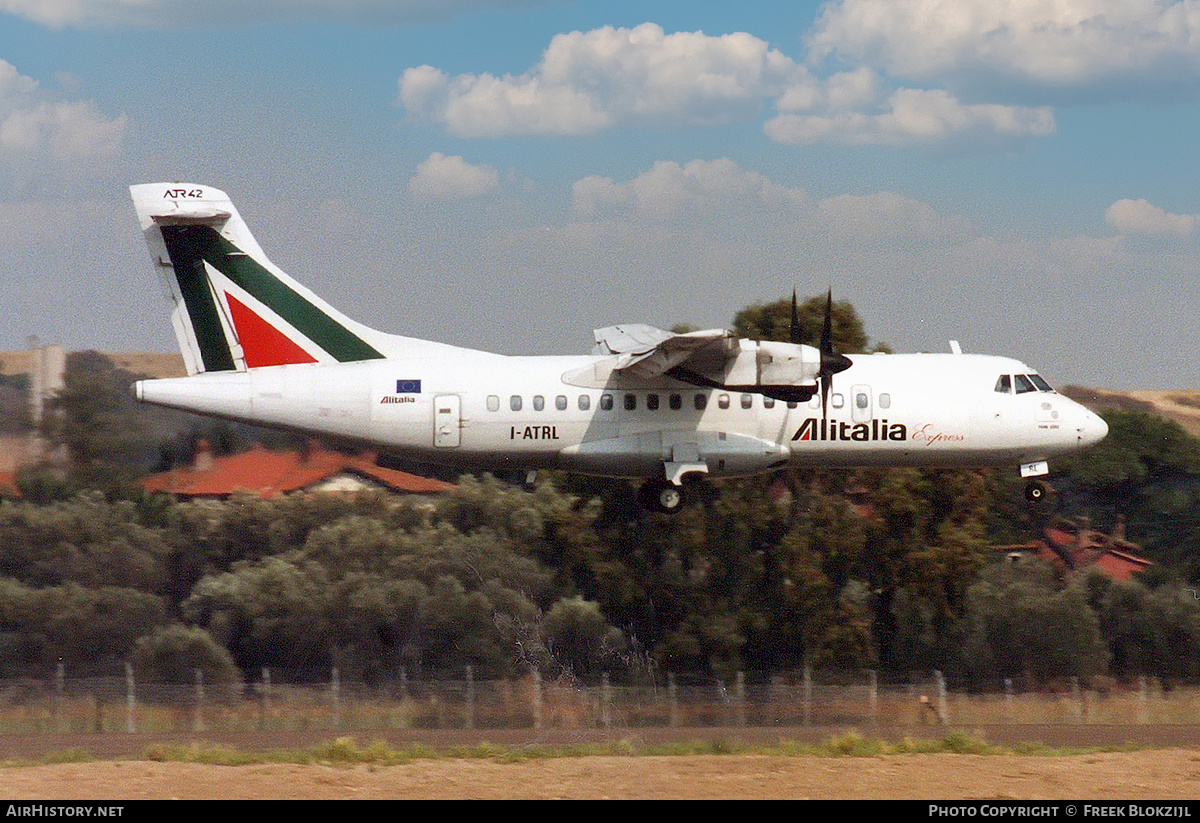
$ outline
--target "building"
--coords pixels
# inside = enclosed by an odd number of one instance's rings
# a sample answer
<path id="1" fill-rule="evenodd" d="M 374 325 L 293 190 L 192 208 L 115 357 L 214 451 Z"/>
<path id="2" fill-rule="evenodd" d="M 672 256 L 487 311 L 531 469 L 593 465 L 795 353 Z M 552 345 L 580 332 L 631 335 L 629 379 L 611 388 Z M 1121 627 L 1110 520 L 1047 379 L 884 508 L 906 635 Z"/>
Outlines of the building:
<path id="1" fill-rule="evenodd" d="M 1011 559 L 1016 560 L 1024 556 L 1035 556 L 1051 565 L 1063 580 L 1076 572 L 1094 569 L 1115 580 L 1128 581 L 1137 572 L 1148 570 L 1155 563 L 1141 556 L 1141 547 L 1125 539 L 1125 522 L 1121 517 L 1110 534 L 1093 529 L 1088 525 L 1063 521 L 1044 528 L 1042 537 L 1021 545 L 996 547 L 997 551 L 1003 552 Z"/>
<path id="2" fill-rule="evenodd" d="M 352 455 L 326 449 L 314 442 L 302 451 L 273 451 L 257 444 L 247 452 L 225 457 L 214 457 L 206 441 L 199 441 L 193 463 L 144 478 L 139 482 L 146 491 L 167 493 L 185 499 L 221 499 L 239 492 L 249 492 L 267 500 L 298 491 L 317 492 L 351 492 L 365 490 L 379 490 L 397 494 L 430 496 L 445 493 L 456 487 L 452 484 L 378 466 L 373 453 L 363 452 Z"/>

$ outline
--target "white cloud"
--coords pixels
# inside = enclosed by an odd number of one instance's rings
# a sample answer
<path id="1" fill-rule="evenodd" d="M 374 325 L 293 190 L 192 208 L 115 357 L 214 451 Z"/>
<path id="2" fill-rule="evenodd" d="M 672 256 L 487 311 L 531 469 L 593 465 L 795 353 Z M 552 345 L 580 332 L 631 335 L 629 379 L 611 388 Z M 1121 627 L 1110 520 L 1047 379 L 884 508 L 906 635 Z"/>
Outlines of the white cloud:
<path id="1" fill-rule="evenodd" d="M 724 158 L 712 161 L 694 160 L 684 165 L 671 161 L 657 161 L 651 169 L 624 183 L 618 183 L 609 178 L 594 176 L 577 181 L 572 188 L 575 214 L 587 218 L 635 214 L 639 220 L 669 221 L 697 217 L 727 216 L 749 210 L 760 213 L 764 210 L 791 212 L 810 203 L 804 190 L 777 185 L 759 173 L 744 170 L 731 160 Z"/>
<path id="2" fill-rule="evenodd" d="M 894 76 L 933 82 L 962 83 L 988 76 L 1014 80 L 1039 86 L 1070 87 L 1138 76 L 1162 83 L 1178 82 L 1180 68 L 1200 66 L 1200 0 L 837 0 L 824 6 L 807 40 L 815 61 L 833 54 L 884 69 Z"/>
<path id="3" fill-rule="evenodd" d="M 409 181 L 409 190 L 415 198 L 422 200 L 448 200 L 477 197 L 491 192 L 499 188 L 499 174 L 492 166 L 468 164 L 461 156 L 448 156 L 435 152 L 418 166 L 416 173 Z"/>
<path id="4" fill-rule="evenodd" d="M 960 236 L 971 228 L 963 218 L 941 216 L 931 205 L 893 192 L 879 192 L 867 195 L 842 194 L 816 201 L 804 189 L 777 184 L 761 173 L 745 170 L 728 158 L 715 160 L 694 160 L 683 165 L 668 160 L 655 163 L 652 168 L 624 183 L 595 175 L 577 181 L 572 189 L 576 216 L 585 221 L 618 220 L 640 225 L 657 224 L 690 225 L 707 237 L 769 233 L 785 227 L 798 237 L 819 236 L 830 241 L 872 242 L 901 237 L 932 242 Z"/>
<path id="5" fill-rule="evenodd" d="M 535 67 L 521 76 L 461 75 L 452 78 L 429 65 L 407 70 L 399 80 L 400 100 L 411 116 L 445 124 L 453 134 L 476 137 L 521 134 L 583 135 L 616 126 L 709 125 L 741 121 L 759 112 L 764 98 L 776 96 L 808 74 L 804 69 L 760 39 L 743 32 L 710 37 L 698 31 L 667 34 L 656 24 L 646 23 L 631 29 L 610 27 L 556 35 Z"/>
<path id="6" fill-rule="evenodd" d="M 717 125 L 746 121 L 758 116 L 765 102 L 772 101 L 779 115 L 765 124 L 765 134 L 776 142 L 795 144 L 822 143 L 905 145 L 934 143 L 958 137 L 1019 139 L 1050 135 L 1056 130 L 1051 109 L 997 104 L 965 104 L 944 90 L 895 89 L 878 73 L 865 65 L 820 79 L 763 41 L 744 32 L 712 37 L 699 32 L 667 34 L 656 24 L 646 23 L 631 29 L 604 28 L 555 36 L 537 66 L 520 76 L 449 75 L 429 65 L 407 69 L 399 79 L 399 100 L 412 118 L 443 124 L 452 134 L 468 137 L 496 137 L 510 135 L 583 135 L 621 126 L 639 127 Z"/>
<path id="7" fill-rule="evenodd" d="M 19 161 L 50 159 L 61 161 L 83 161 L 112 156 L 119 150 L 129 126 L 127 117 L 106 117 L 92 101 L 54 101 L 39 93 L 38 84 L 30 78 L 20 75 L 11 64 L 0 59 L 0 160 Z"/>
<path id="8" fill-rule="evenodd" d="M 894 239 L 903 237 L 930 240 L 964 236 L 972 228 L 966 219 L 939 215 L 931 205 L 897 193 L 889 192 L 877 192 L 869 195 L 844 194 L 822 199 L 817 208 L 830 228 L 835 228 L 845 235 L 857 237 L 862 240 Z"/>
<path id="9" fill-rule="evenodd" d="M 1162 235 L 1190 236 L 1200 228 L 1200 215 L 1179 215 L 1168 213 L 1143 199 L 1121 199 L 1109 206 L 1105 213 L 1106 223 L 1123 233 Z"/>
<path id="10" fill-rule="evenodd" d="M 995 104 L 964 104 L 944 90 L 897 89 L 879 106 L 866 111 L 833 109 L 813 114 L 784 113 L 766 123 L 763 130 L 775 142 L 800 145 L 818 143 L 873 144 L 903 146 L 940 142 L 962 135 L 978 137 L 1016 139 L 1046 136 L 1055 133 L 1056 127 L 1053 112 L 1049 107 L 1030 107 Z"/>

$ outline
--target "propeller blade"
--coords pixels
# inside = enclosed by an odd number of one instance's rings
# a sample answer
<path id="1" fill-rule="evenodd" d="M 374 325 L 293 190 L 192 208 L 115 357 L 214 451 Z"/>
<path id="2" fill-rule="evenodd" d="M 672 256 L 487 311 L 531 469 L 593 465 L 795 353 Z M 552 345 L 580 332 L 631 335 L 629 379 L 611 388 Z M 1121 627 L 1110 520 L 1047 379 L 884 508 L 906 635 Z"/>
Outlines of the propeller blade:
<path id="1" fill-rule="evenodd" d="M 798 317 L 796 289 L 793 289 L 793 293 L 791 301 L 790 330 L 790 342 L 793 344 L 799 344 L 803 343 L 803 335 L 801 331 Z"/>
<path id="2" fill-rule="evenodd" d="M 832 339 L 832 290 L 828 290 L 824 321 L 821 334 L 820 351 L 820 366 L 819 371 L 822 399 L 823 417 L 827 417 L 828 397 L 832 387 L 832 375 L 845 371 L 853 364 L 847 357 L 834 351 Z"/>
<path id="3" fill-rule="evenodd" d="M 822 352 L 832 351 L 832 293 L 830 288 L 827 293 L 827 298 L 820 342 L 820 348 Z"/>

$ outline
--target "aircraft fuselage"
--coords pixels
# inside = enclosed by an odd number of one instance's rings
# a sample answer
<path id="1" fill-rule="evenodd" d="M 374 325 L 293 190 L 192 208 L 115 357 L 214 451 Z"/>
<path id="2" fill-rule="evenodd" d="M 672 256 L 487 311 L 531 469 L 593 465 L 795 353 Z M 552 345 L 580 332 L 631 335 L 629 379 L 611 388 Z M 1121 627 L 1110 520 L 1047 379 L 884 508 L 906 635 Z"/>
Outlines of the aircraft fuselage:
<path id="1" fill-rule="evenodd" d="M 613 371 L 613 356 L 504 356 L 446 346 L 422 356 L 331 365 L 293 364 L 138 383 L 137 397 L 145 402 L 343 439 L 421 460 L 496 469 L 560 468 L 581 473 L 629 477 L 661 476 L 664 465 L 701 466 L 709 477 L 748 475 L 787 465 L 973 466 L 999 464 L 1034 464 L 1099 440 L 1108 429 L 1095 414 L 1051 390 L 1015 391 L 1012 378 L 1037 373 L 1011 358 L 961 354 L 857 355 L 852 370 L 833 385 L 824 413 L 819 394 L 802 404 L 776 401 L 759 394 L 699 387 L 665 376 L 646 380 Z M 1000 376 L 1009 375 L 1010 390 L 997 391 Z"/>

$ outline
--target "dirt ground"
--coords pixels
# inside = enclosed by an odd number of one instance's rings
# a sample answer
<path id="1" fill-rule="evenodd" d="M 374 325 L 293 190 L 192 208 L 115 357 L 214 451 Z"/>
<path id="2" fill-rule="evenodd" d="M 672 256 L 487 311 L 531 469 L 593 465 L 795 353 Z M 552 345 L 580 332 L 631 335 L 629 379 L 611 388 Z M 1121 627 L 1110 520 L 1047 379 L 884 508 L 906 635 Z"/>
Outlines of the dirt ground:
<path id="1" fill-rule="evenodd" d="M 751 755 L 569 757 L 508 763 L 479 760 L 425 760 L 392 767 L 346 767 L 290 764 L 214 766 L 169 762 L 123 760 L 0 768 L 0 795 L 11 800 L 273 799 L 887 799 L 1105 800 L 1190 799 L 1200 796 L 1200 750 L 1174 749 L 1062 756 L 932 754 L 834 758 Z"/>

